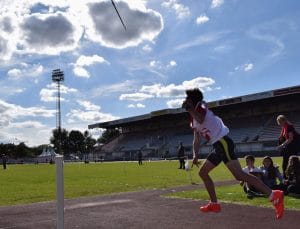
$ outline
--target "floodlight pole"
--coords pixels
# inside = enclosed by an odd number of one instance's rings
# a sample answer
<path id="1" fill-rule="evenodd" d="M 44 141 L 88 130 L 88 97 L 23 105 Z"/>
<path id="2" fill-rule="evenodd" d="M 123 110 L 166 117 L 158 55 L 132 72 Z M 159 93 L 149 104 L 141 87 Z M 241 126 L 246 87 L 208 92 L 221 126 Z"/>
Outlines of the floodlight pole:
<path id="1" fill-rule="evenodd" d="M 57 99 L 56 106 L 57 110 L 56 117 L 56 125 L 58 132 L 58 154 L 55 158 L 56 170 L 56 187 L 57 209 L 57 220 L 56 225 L 57 229 L 63 229 L 64 227 L 64 184 L 63 161 L 63 157 L 61 149 L 61 113 L 60 96 L 61 98 L 60 91 L 60 85 L 61 83 L 64 79 L 64 73 L 60 69 L 56 69 L 52 71 L 52 81 L 57 84 Z"/>
<path id="2" fill-rule="evenodd" d="M 52 71 L 52 81 L 57 84 L 57 100 L 56 105 L 57 109 L 56 118 L 56 125 L 58 132 L 58 154 L 62 154 L 61 149 L 61 111 L 60 96 L 61 98 L 60 91 L 60 85 L 63 80 L 64 82 L 64 73 L 60 69 L 56 69 Z"/>

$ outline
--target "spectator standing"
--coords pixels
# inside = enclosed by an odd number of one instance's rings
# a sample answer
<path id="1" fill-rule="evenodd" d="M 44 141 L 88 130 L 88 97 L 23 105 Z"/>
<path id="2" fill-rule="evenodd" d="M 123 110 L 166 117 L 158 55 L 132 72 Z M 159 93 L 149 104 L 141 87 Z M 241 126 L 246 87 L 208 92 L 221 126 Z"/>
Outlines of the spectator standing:
<path id="1" fill-rule="evenodd" d="M 138 164 L 140 165 L 144 164 L 142 162 L 142 153 L 140 150 L 138 153 Z"/>
<path id="2" fill-rule="evenodd" d="M 179 169 L 185 169 L 185 163 L 184 158 L 185 154 L 185 150 L 182 142 L 180 142 L 178 149 L 177 154 L 179 161 L 180 166 Z"/>
<path id="3" fill-rule="evenodd" d="M 7 161 L 7 156 L 4 154 L 2 154 L 2 161 L 3 169 L 5 170 L 6 169 Z"/>
<path id="4" fill-rule="evenodd" d="M 288 120 L 284 115 L 279 115 L 277 118 L 277 122 L 281 127 L 281 131 L 278 143 L 279 143 L 278 149 L 283 157 L 282 168 L 284 177 L 286 180 L 286 172 L 287 166 L 289 159 L 290 156 L 297 155 L 300 151 L 300 137 L 299 133 L 295 130 L 294 126 Z"/>

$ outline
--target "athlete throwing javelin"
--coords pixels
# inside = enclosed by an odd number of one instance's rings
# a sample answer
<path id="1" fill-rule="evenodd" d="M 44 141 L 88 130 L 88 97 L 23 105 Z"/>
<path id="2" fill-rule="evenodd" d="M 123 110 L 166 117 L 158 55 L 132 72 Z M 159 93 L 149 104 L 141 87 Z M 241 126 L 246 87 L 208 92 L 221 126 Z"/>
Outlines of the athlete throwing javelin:
<path id="1" fill-rule="evenodd" d="M 213 145 L 213 151 L 208 156 L 200 170 L 199 175 L 203 181 L 210 198 L 210 202 L 206 205 L 199 208 L 201 212 L 221 212 L 221 207 L 217 200 L 214 184 L 209 174 L 222 160 L 233 175 L 237 180 L 246 182 L 260 191 L 268 195 L 275 208 L 276 214 L 276 218 L 279 219 L 283 216 L 284 210 L 284 193 L 279 190 L 272 190 L 256 177 L 243 171 L 234 151 L 234 142 L 228 137 L 229 129 L 224 125 L 223 121 L 210 110 L 207 107 L 204 101 L 202 92 L 197 88 L 190 90 L 186 90 L 186 99 L 181 106 L 188 111 L 191 117 L 191 126 L 194 131 L 193 150 L 193 164 L 198 165 L 198 153 L 200 149 L 200 141 L 203 137 L 205 140 Z"/>

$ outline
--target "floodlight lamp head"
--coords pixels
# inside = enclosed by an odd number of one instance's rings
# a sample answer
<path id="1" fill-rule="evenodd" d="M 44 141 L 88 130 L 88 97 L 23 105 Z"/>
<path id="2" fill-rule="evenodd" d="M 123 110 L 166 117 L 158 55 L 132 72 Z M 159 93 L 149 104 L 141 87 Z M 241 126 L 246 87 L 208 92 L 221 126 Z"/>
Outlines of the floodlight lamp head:
<path id="1" fill-rule="evenodd" d="M 57 82 L 63 81 L 64 79 L 64 75 L 63 71 L 60 70 L 60 69 L 56 69 L 52 71 L 52 81 Z"/>

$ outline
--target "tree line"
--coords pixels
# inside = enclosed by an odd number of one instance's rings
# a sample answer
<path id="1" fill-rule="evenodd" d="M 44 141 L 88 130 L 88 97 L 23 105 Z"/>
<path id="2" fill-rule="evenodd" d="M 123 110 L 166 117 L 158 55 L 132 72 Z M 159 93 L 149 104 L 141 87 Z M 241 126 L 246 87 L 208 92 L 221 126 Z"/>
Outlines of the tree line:
<path id="1" fill-rule="evenodd" d="M 81 132 L 77 130 L 71 130 L 70 132 L 65 129 L 61 129 L 61 150 L 64 155 L 75 154 L 80 154 L 82 155 L 91 152 L 97 142 L 91 135 L 88 131 Z M 0 155 L 4 154 L 11 158 L 17 159 L 18 158 L 23 158 L 28 157 L 30 158 L 35 157 L 41 154 L 44 148 L 49 146 L 46 144 L 34 147 L 27 146 L 23 141 L 18 144 L 10 143 L 0 143 Z M 52 135 L 50 139 L 50 143 L 56 152 L 58 152 L 59 144 L 59 133 L 57 129 L 52 130 Z"/>
<path id="2" fill-rule="evenodd" d="M 120 133 L 118 129 L 110 129 L 103 131 L 101 136 L 97 140 L 93 138 L 91 134 L 87 131 L 81 132 L 77 130 L 71 130 L 70 132 L 65 129 L 61 129 L 61 150 L 63 154 L 67 156 L 71 154 L 82 155 L 86 154 L 92 151 L 96 143 L 105 144 L 117 137 L 118 137 Z M 46 144 L 34 147 L 27 146 L 23 141 L 18 144 L 8 143 L 0 143 L 0 155 L 4 154 L 11 158 L 17 159 L 18 158 L 32 158 L 37 156 L 41 154 L 44 148 L 49 146 Z M 58 129 L 54 129 L 50 138 L 50 143 L 56 152 L 58 153 L 59 145 L 59 133 Z"/>
<path id="3" fill-rule="evenodd" d="M 77 154 L 86 154 L 92 151 L 92 150 L 97 142 L 97 140 L 93 138 L 89 132 L 88 131 L 84 131 L 83 133 L 77 130 L 73 130 L 69 132 L 65 129 L 61 129 L 61 136 L 59 139 L 59 133 L 58 129 L 54 129 L 52 133 L 52 137 L 50 138 L 50 142 L 53 146 L 55 152 L 59 152 L 59 143 L 61 140 L 61 151 L 64 155 Z"/>

